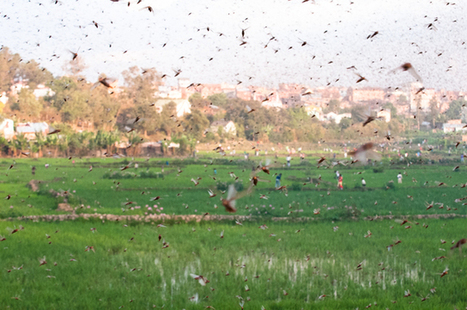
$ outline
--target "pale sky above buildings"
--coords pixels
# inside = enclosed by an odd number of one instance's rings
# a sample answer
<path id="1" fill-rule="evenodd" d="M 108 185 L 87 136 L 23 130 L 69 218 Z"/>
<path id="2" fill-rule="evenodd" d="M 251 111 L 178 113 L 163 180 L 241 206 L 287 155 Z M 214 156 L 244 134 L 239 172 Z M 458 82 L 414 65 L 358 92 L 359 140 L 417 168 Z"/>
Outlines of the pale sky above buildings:
<path id="1" fill-rule="evenodd" d="M 169 76 L 167 82 L 175 85 L 174 70 L 183 70 L 179 76 L 201 83 L 241 82 L 245 85 L 260 85 L 273 87 L 280 83 L 304 83 L 311 86 L 394 87 L 406 85 L 416 80 L 406 72 L 388 73 L 393 69 L 407 62 L 411 63 L 423 79 L 425 88 L 467 90 L 467 30 L 465 1 L 450 2 L 438 0 L 353 0 L 333 1 L 271 0 L 143 0 L 137 5 L 138 0 L 125 0 L 117 2 L 106 0 L 4 0 L 0 2 L 0 44 L 21 55 L 25 60 L 34 59 L 56 75 L 63 75 L 63 65 L 73 57 L 68 50 L 77 51 L 87 65 L 85 76 L 96 81 L 99 74 L 120 78 L 120 73 L 131 66 L 152 67 Z M 355 66 L 358 72 L 369 80 L 356 84 L 358 78 L 349 66 Z M 247 44 L 242 45 L 242 29 L 246 29 L 244 40 Z M 376 31 L 380 32 L 370 40 L 366 38 Z M 151 6 L 155 12 L 149 12 L 146 6 Z"/>

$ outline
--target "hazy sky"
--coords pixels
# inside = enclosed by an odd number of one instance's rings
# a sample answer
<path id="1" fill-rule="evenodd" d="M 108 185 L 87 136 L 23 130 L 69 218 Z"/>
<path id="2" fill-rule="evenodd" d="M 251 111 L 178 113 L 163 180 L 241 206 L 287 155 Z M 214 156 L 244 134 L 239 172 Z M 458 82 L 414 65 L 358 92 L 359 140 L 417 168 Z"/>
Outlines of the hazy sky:
<path id="1" fill-rule="evenodd" d="M 271 0 L 143 0 L 138 5 L 136 0 L 114 2 L 110 0 L 1 0 L 0 43 L 18 53 L 25 59 L 34 59 L 56 75 L 63 75 L 63 65 L 73 56 L 67 50 L 78 51 L 88 67 L 84 74 L 91 80 L 96 80 L 100 72 L 119 79 L 121 72 L 131 66 L 152 67 L 169 76 L 168 83 L 175 84 L 174 70 L 182 70 L 180 76 L 202 83 L 217 83 L 224 82 L 274 86 L 282 82 L 306 83 L 311 86 L 364 86 L 397 87 L 416 80 L 406 72 L 394 74 L 388 72 L 406 62 L 411 62 L 423 79 L 425 87 L 467 90 L 467 30 L 465 1 L 458 1 L 453 5 L 441 0 L 357 0 L 335 1 Z M 346 67 L 354 66 L 369 80 L 356 84 L 358 77 Z M 245 29 L 245 45 L 241 46 L 242 29 Z M 366 38 L 376 31 L 380 32 L 372 39 Z M 155 12 L 149 12 L 146 6 L 151 6 Z M 436 28 L 428 29 L 430 22 Z"/>

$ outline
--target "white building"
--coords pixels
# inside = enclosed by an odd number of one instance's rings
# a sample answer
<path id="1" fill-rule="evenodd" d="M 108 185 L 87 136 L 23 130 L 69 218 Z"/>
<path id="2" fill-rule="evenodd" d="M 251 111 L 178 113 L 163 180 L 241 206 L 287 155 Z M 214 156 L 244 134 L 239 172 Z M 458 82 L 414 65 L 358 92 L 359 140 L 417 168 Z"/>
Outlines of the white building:
<path id="1" fill-rule="evenodd" d="M 27 83 L 27 80 L 22 80 L 18 82 L 17 82 L 10 87 L 11 93 L 11 95 L 15 96 L 19 94 L 23 88 L 29 88 L 29 85 L 25 84 Z"/>
<path id="2" fill-rule="evenodd" d="M 261 105 L 264 107 L 269 109 L 270 108 L 282 109 L 283 107 L 283 105 L 282 100 L 281 100 L 277 91 L 274 91 L 274 95 L 267 98 L 268 100 L 262 102 Z"/>
<path id="3" fill-rule="evenodd" d="M 160 99 L 156 101 L 154 105 L 158 113 L 162 113 L 163 107 L 171 102 L 175 103 L 176 107 L 176 115 L 177 117 L 181 117 L 185 114 L 190 114 L 191 112 L 191 104 L 188 100 L 184 99 Z"/>
<path id="4" fill-rule="evenodd" d="M 6 92 L 2 92 L 0 95 L 0 102 L 4 104 L 5 105 L 8 101 L 9 98 L 7 97 Z"/>
<path id="5" fill-rule="evenodd" d="M 377 117 L 385 120 L 385 122 L 390 122 L 391 118 L 391 114 L 390 110 L 386 109 L 382 109 L 384 110 L 379 110 L 377 113 Z"/>
<path id="6" fill-rule="evenodd" d="M 159 90 L 155 92 L 155 96 L 160 98 L 164 98 L 180 99 L 182 98 L 182 94 L 180 91 L 169 86 L 159 86 L 158 89 Z"/>
<path id="7" fill-rule="evenodd" d="M 14 134 L 15 134 L 14 129 L 14 124 L 13 120 L 9 119 L 4 119 L 2 123 L 0 125 L 0 133 L 4 138 L 9 139 L 13 138 Z"/>
<path id="8" fill-rule="evenodd" d="M 444 133 L 453 132 L 466 132 L 467 130 L 467 125 L 465 124 L 454 124 L 444 123 L 443 125 L 443 129 Z"/>
<path id="9" fill-rule="evenodd" d="M 46 122 L 42 122 L 40 123 L 18 123 L 16 128 L 16 132 L 23 135 L 29 140 L 34 140 L 36 137 L 36 133 L 41 133 L 44 137 L 48 134 L 49 130 L 49 126 Z"/>
<path id="10" fill-rule="evenodd" d="M 324 115 L 324 118 L 330 121 L 334 120 L 336 124 L 338 124 L 340 123 L 342 119 L 347 118 L 351 119 L 351 113 L 347 113 L 337 114 L 333 112 L 329 112 L 329 113 Z"/>
<path id="11" fill-rule="evenodd" d="M 210 127 L 211 132 L 216 133 L 218 132 L 220 126 L 221 128 L 222 126 L 224 133 L 228 133 L 234 135 L 236 135 L 236 127 L 234 123 L 235 122 L 230 121 L 220 120 L 212 123 Z"/>
<path id="12" fill-rule="evenodd" d="M 48 87 L 42 84 L 38 84 L 36 89 L 34 89 L 33 93 L 37 99 L 41 97 L 49 96 L 49 97 L 54 95 L 55 93 Z"/>

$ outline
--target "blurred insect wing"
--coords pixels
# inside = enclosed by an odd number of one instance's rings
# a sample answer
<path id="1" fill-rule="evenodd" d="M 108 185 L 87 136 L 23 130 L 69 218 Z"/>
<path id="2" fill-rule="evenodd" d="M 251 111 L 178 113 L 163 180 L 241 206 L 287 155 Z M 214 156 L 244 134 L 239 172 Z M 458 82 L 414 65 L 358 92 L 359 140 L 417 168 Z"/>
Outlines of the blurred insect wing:
<path id="1" fill-rule="evenodd" d="M 237 193 L 234 185 L 232 184 L 231 184 L 228 189 L 227 200 L 231 200 L 234 196 L 235 198 L 236 193 Z M 232 203 L 234 202 L 233 200 Z"/>

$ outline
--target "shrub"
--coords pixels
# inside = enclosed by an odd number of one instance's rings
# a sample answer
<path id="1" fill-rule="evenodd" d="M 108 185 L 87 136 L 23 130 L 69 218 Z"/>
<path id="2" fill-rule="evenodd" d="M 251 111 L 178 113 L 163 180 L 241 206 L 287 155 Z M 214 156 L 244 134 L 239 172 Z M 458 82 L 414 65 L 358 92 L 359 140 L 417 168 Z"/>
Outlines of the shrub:
<path id="1" fill-rule="evenodd" d="M 376 167 L 378 168 L 373 168 L 373 172 L 376 173 L 382 173 L 384 172 L 384 168 L 382 167 Z"/>
<path id="2" fill-rule="evenodd" d="M 293 183 L 291 187 L 289 188 L 293 191 L 301 191 L 302 187 L 300 183 Z"/>
<path id="3" fill-rule="evenodd" d="M 383 186 L 383 189 L 387 190 L 390 189 L 395 190 L 396 186 L 395 186 L 394 182 L 387 182 L 385 186 Z"/>
<path id="4" fill-rule="evenodd" d="M 162 173 L 158 172 L 146 171 L 142 171 L 144 172 L 141 172 L 139 177 L 142 178 L 164 178 L 164 175 Z"/>
<path id="5" fill-rule="evenodd" d="M 138 176 L 134 173 L 126 172 L 121 172 L 117 171 L 112 173 L 108 172 L 104 173 L 103 177 L 101 178 L 106 179 L 129 179 L 137 177 Z"/>

